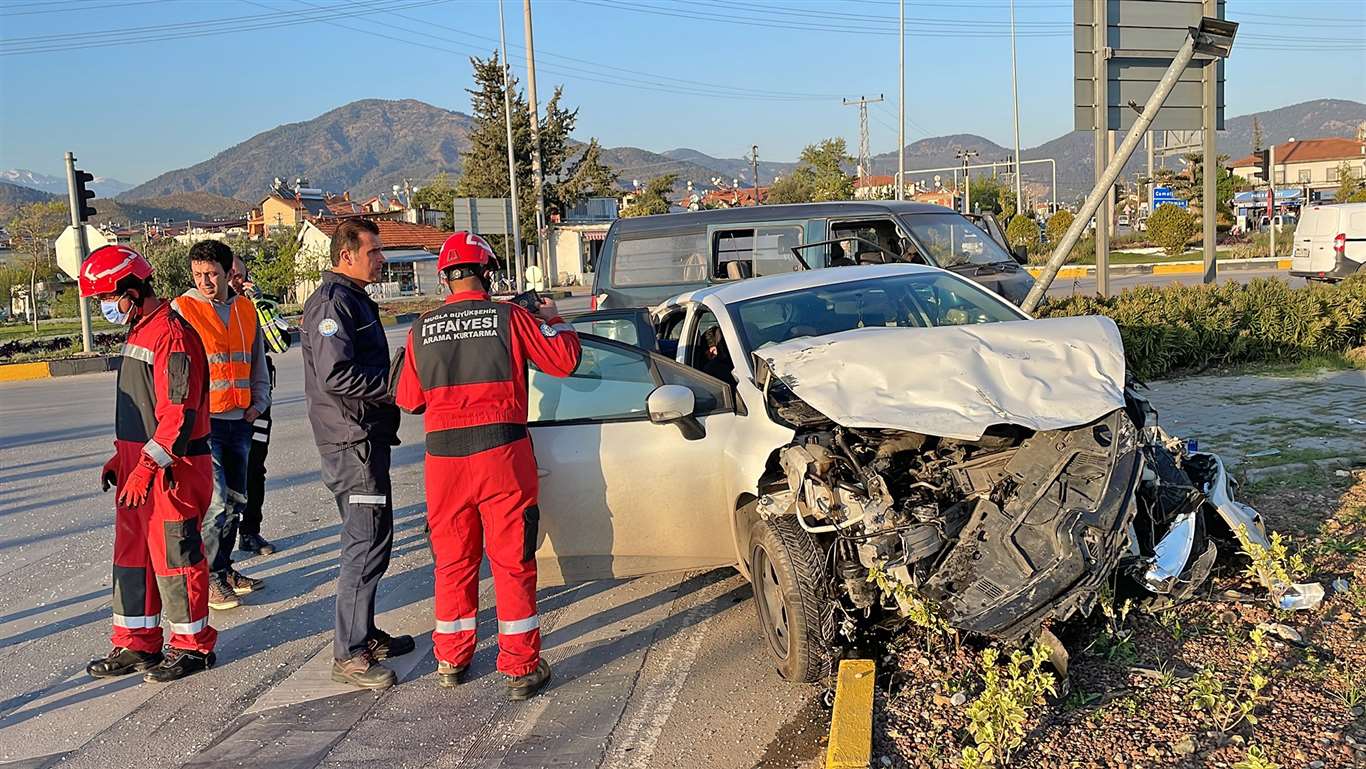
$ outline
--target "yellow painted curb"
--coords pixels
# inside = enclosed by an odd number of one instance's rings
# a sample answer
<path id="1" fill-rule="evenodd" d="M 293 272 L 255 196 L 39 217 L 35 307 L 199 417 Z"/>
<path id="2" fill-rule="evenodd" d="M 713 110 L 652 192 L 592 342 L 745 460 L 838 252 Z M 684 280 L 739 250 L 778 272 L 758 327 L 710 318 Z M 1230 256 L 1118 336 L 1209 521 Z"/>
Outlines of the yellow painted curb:
<path id="1" fill-rule="evenodd" d="M 875 687 L 875 662 L 871 660 L 845 660 L 840 663 L 836 686 L 826 764 L 826 769 L 864 769 L 870 766 L 872 746 L 872 711 Z"/>
<path id="2" fill-rule="evenodd" d="M 1065 279 L 1084 278 L 1091 274 L 1091 270 L 1085 267 L 1065 267 L 1060 269 L 1056 277 L 1058 279 Z M 1042 270 L 1038 268 L 1028 268 L 1027 271 L 1036 279 L 1041 275 Z"/>
<path id="3" fill-rule="evenodd" d="M 1277 269 L 1283 270 L 1287 270 L 1292 268 L 1293 263 L 1293 259 L 1280 259 L 1277 263 Z"/>
<path id="4" fill-rule="evenodd" d="M 1157 275 L 1185 274 L 1196 274 L 1203 273 L 1204 269 L 1203 264 L 1195 263 L 1197 264 L 1183 264 L 1153 265 L 1152 270 L 1152 274 Z"/>
<path id="5" fill-rule="evenodd" d="M 0 381 L 22 381 L 47 378 L 51 375 L 47 362 L 33 362 L 31 363 L 23 363 L 0 365 Z"/>

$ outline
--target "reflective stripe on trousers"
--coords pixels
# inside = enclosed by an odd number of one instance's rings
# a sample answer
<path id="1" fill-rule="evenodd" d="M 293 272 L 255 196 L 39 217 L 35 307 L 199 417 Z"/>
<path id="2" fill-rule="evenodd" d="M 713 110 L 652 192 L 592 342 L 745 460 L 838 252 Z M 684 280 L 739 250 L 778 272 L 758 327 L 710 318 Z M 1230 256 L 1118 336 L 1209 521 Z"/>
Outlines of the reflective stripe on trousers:
<path id="1" fill-rule="evenodd" d="M 477 618 L 472 616 L 451 621 L 436 620 L 435 627 L 435 632 L 445 634 L 474 631 L 477 627 Z"/>

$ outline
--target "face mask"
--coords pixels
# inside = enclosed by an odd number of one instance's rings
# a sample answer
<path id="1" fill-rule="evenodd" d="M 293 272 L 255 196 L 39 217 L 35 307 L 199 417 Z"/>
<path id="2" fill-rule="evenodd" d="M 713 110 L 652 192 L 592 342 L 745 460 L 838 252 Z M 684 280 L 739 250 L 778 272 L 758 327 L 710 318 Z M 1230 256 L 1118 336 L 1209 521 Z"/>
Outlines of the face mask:
<path id="1" fill-rule="evenodd" d="M 129 311 L 125 312 L 119 308 L 120 299 L 113 300 L 104 300 L 100 302 L 101 311 L 106 320 L 115 325 L 126 325 L 129 321 L 131 313 L 131 306 Z"/>

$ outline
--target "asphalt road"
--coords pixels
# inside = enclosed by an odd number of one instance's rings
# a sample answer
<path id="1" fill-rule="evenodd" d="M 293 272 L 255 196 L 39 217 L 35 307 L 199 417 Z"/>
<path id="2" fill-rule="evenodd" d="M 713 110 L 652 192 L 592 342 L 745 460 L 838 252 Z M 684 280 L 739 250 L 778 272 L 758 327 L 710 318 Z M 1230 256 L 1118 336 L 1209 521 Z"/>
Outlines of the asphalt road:
<path id="1" fill-rule="evenodd" d="M 1111 291 L 1116 293 L 1126 288 L 1142 285 L 1164 285 L 1174 283 L 1189 285 L 1201 284 L 1203 275 L 1197 274 L 1176 274 L 1168 275 L 1137 274 L 1133 275 L 1111 275 Z M 1218 275 L 1218 283 L 1237 282 L 1247 282 L 1256 278 L 1275 278 L 1283 280 L 1295 287 L 1304 286 L 1303 278 L 1293 278 L 1283 271 L 1271 269 L 1261 270 L 1221 270 Z M 1096 290 L 1096 280 L 1092 277 L 1075 279 L 1056 279 L 1047 292 L 1051 296 L 1066 296 L 1072 294 L 1094 294 Z"/>
<path id="2" fill-rule="evenodd" d="M 242 560 L 239 569 L 268 583 L 241 608 L 212 615 L 220 634 L 216 668 L 172 685 L 143 684 L 139 677 L 94 681 L 84 675 L 84 664 L 108 651 L 113 499 L 98 490 L 98 470 L 111 451 L 114 376 L 103 374 L 0 385 L 0 766 L 125 767 L 129 766 L 412 767 L 812 767 L 818 765 L 826 721 L 815 687 L 783 683 L 762 655 L 748 585 L 731 570 L 584 584 L 541 591 L 542 633 L 556 677 L 546 694 L 519 705 L 503 702 L 501 675 L 494 670 L 492 594 L 487 572 L 481 585 L 480 646 L 467 684 L 451 691 L 436 687 L 431 646 L 431 561 L 423 530 L 420 424 L 406 420 L 394 457 L 395 559 L 380 587 L 381 627 L 417 636 L 418 651 L 392 662 L 402 683 L 382 694 L 349 691 L 329 681 L 338 521 L 333 502 L 319 480 L 318 461 L 304 411 L 298 349 L 276 358 L 279 370 L 264 533 L 282 547 L 276 555 Z"/>

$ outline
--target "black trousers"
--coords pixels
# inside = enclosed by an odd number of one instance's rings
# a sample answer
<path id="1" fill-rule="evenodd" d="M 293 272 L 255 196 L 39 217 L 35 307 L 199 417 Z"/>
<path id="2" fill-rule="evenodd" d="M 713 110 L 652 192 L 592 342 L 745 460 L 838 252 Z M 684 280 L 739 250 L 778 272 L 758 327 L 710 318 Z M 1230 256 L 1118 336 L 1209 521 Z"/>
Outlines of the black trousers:
<path id="1" fill-rule="evenodd" d="M 375 630 L 374 615 L 377 587 L 390 562 L 393 540 L 393 519 L 390 476 L 391 446 L 367 441 L 335 452 L 322 454 L 322 474 L 325 485 L 334 494 L 342 523 L 340 539 L 340 565 L 337 583 L 334 659 L 349 659 L 365 649 Z"/>
<path id="2" fill-rule="evenodd" d="M 265 464 L 268 453 L 271 428 L 271 412 L 268 407 L 253 423 L 252 441 L 248 457 L 247 503 L 243 511 L 238 530 L 241 537 L 252 535 L 260 535 L 266 472 Z"/>

